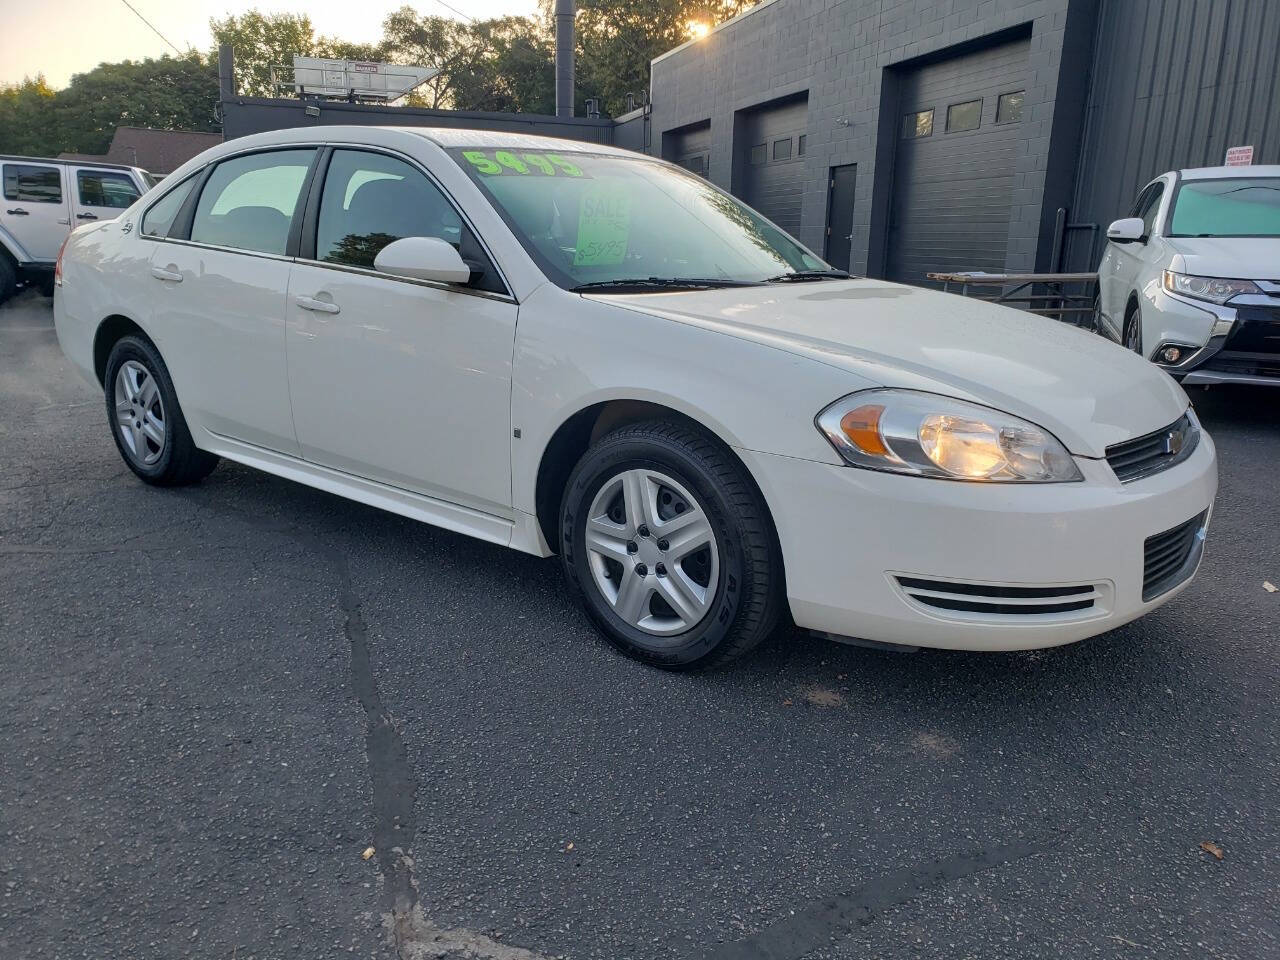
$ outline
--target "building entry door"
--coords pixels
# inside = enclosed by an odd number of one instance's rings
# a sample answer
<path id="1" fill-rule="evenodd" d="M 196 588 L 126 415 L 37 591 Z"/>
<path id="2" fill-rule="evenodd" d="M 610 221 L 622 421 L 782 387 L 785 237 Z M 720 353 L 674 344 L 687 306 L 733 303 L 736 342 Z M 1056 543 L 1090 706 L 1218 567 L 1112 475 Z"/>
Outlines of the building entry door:
<path id="1" fill-rule="evenodd" d="M 825 258 L 834 268 L 849 271 L 853 228 L 854 196 L 856 180 L 856 164 L 831 167 L 829 178 L 826 233 L 824 249 Z"/>

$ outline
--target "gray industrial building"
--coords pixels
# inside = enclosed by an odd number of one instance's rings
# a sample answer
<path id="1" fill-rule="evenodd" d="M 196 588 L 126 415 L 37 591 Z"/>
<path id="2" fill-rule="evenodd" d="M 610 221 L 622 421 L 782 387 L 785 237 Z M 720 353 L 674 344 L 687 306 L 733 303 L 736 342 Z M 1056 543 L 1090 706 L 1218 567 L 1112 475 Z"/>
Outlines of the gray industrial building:
<path id="1" fill-rule="evenodd" d="M 664 157 L 705 174 L 752 204 L 839 266 L 872 275 L 919 283 L 930 270 L 1046 271 L 1095 269 L 1102 250 L 1099 229 L 1126 212 L 1142 183 L 1168 169 L 1222 164 L 1228 146 L 1253 145 L 1256 163 L 1280 163 L 1280 0 L 768 0 L 702 38 L 658 57 L 652 64 L 652 141 Z"/>
<path id="2" fill-rule="evenodd" d="M 649 151 L 694 170 L 749 202 L 837 265 L 864 274 L 921 284 L 929 271 L 1070 271 L 1096 268 L 1106 223 L 1126 213 L 1140 185 L 1166 169 L 1222 164 L 1228 146 L 1253 146 L 1255 163 L 1280 163 L 1280 0 L 767 0 L 706 35 L 653 60 L 649 105 L 614 120 L 411 110 L 331 103 L 307 115 L 299 101 L 223 98 L 226 136 L 303 123 L 433 123 L 527 130 Z"/>

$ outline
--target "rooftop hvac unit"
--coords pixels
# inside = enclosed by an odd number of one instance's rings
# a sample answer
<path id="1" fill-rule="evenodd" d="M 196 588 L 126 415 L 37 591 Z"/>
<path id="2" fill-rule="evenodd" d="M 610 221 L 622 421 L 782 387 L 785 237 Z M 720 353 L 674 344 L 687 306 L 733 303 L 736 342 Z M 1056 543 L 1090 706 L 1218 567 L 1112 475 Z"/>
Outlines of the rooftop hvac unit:
<path id="1" fill-rule="evenodd" d="M 394 64 L 294 56 L 293 61 L 293 78 L 291 86 L 299 96 L 316 96 L 360 100 L 392 101 L 403 96 L 440 73 L 439 69 L 435 68 Z"/>

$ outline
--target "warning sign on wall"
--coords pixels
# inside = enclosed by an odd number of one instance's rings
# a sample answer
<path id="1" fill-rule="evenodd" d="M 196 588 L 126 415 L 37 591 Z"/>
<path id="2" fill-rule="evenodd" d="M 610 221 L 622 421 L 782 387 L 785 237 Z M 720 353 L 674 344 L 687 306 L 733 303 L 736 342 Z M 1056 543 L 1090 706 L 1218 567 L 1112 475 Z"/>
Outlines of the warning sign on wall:
<path id="1" fill-rule="evenodd" d="M 1238 166 L 1251 165 L 1253 159 L 1254 147 L 1251 145 L 1247 146 L 1241 146 L 1231 147 L 1226 151 L 1225 166 Z"/>

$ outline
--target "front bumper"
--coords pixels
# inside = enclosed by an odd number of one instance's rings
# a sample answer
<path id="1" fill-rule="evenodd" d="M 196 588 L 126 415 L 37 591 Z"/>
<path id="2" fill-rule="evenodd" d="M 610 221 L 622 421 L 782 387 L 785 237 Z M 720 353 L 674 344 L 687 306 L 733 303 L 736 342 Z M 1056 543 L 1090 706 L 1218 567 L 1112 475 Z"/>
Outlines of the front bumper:
<path id="1" fill-rule="evenodd" d="M 1136 619 L 1176 596 L 1189 583 L 1202 551 L 1197 541 L 1185 579 L 1158 596 L 1143 600 L 1146 542 L 1203 515 L 1206 524 L 1217 487 L 1216 451 L 1207 433 L 1191 457 L 1167 471 L 1121 485 L 1105 461 L 1077 458 L 1085 482 L 1065 484 L 976 484 L 910 477 L 739 450 L 761 487 L 772 511 L 782 547 L 790 607 L 797 626 L 829 634 L 903 645 L 987 651 L 1033 649 L 1079 641 Z M 1012 600 L 998 612 L 976 612 L 952 595 L 997 587 Z M 951 610 L 925 605 L 950 595 Z M 1065 602 L 1085 595 L 1090 603 Z"/>
<path id="2" fill-rule="evenodd" d="M 1163 347 L 1170 345 L 1187 347 L 1191 350 L 1178 364 L 1158 364 L 1185 385 L 1238 384 L 1280 387 L 1280 346 L 1272 347 L 1280 335 L 1280 284 L 1256 281 L 1266 294 L 1239 296 L 1224 305 L 1192 300 L 1160 289 L 1152 298 L 1154 321 L 1158 328 L 1146 342 L 1155 344 L 1150 356 L 1155 360 Z"/>

